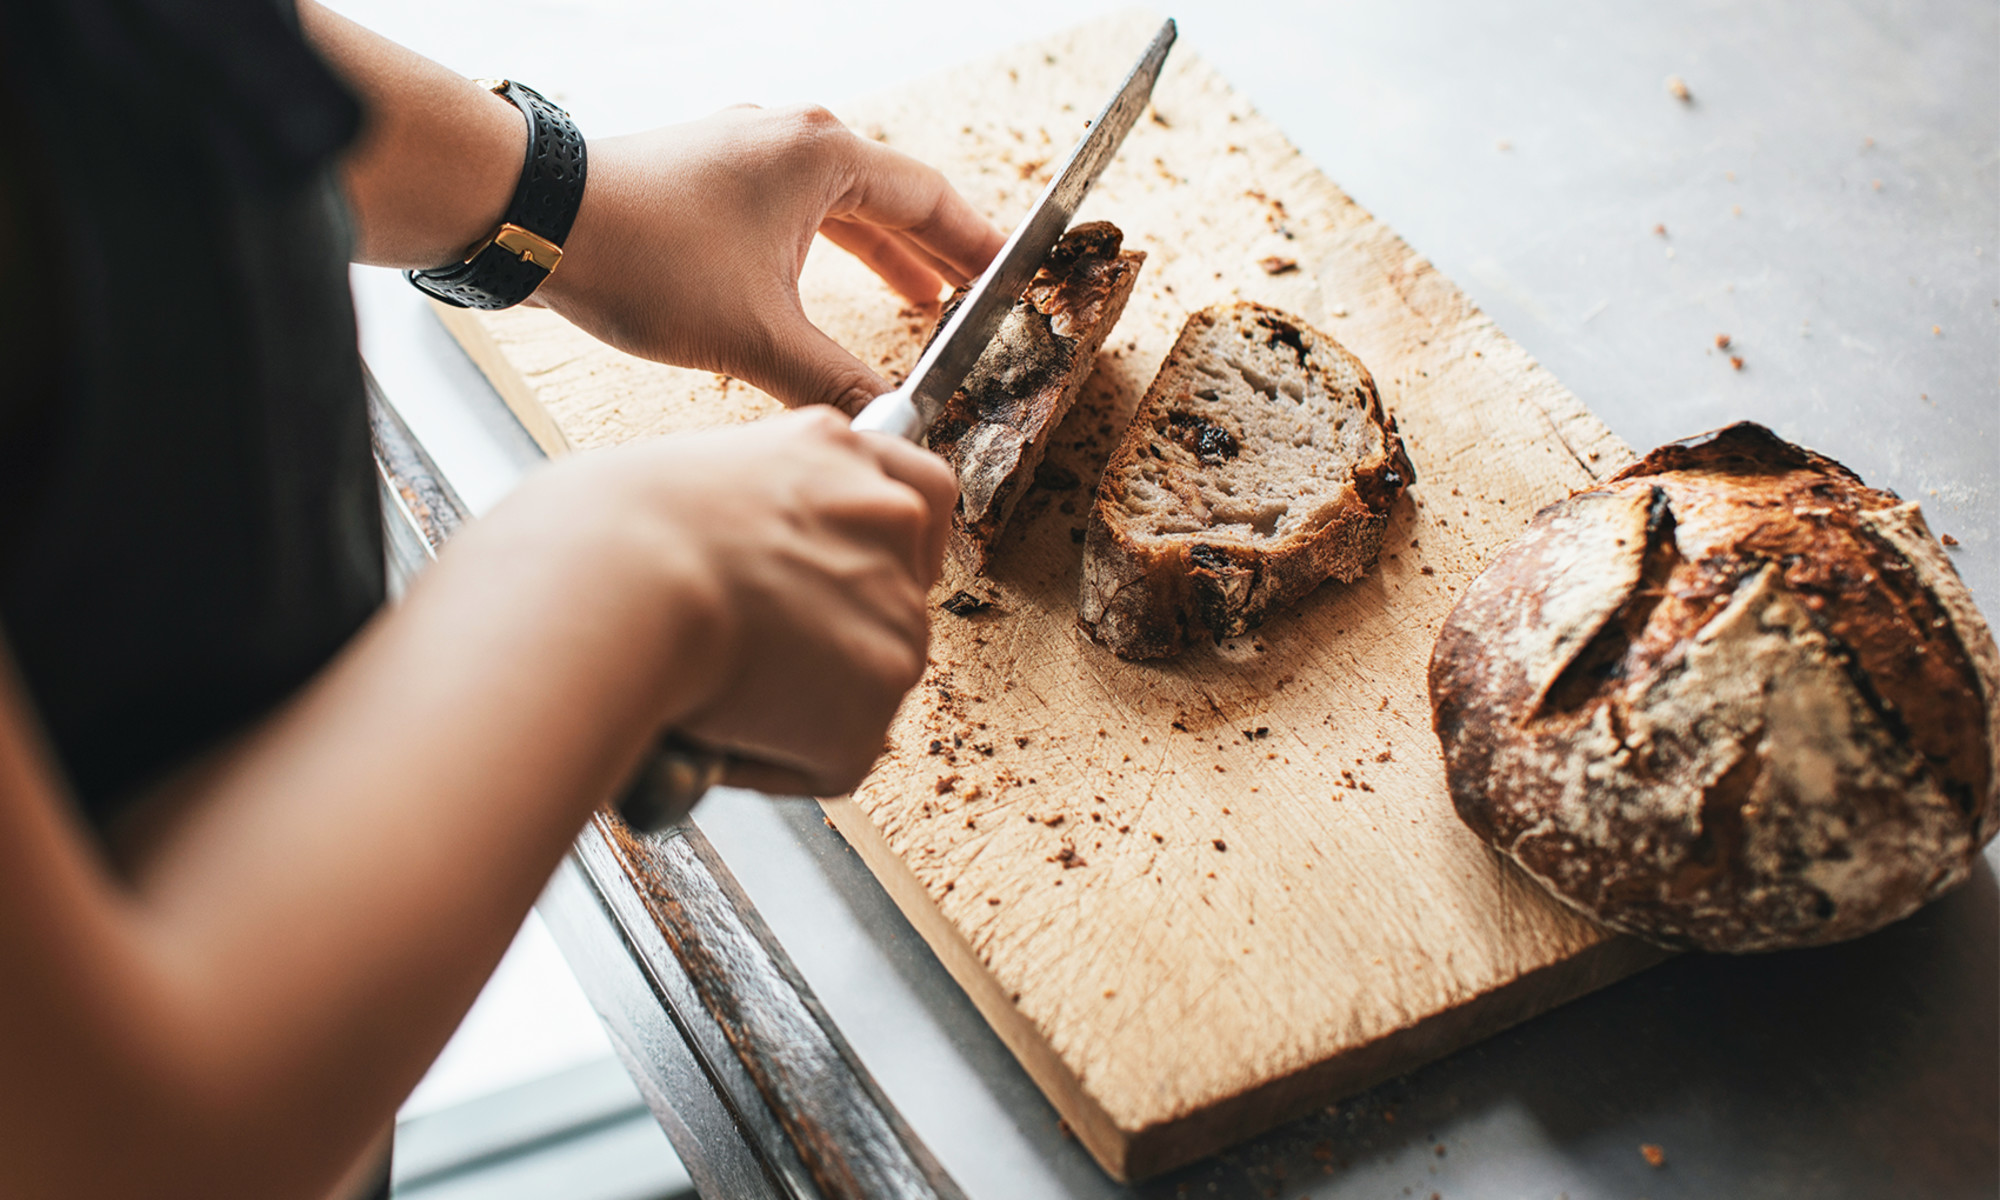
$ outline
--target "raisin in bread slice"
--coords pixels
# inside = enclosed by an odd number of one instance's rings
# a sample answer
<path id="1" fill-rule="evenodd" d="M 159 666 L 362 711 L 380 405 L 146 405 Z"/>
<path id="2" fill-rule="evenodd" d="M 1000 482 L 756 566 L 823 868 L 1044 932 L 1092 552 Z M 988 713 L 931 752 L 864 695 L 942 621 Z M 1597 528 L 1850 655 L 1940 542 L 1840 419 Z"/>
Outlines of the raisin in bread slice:
<path id="1" fill-rule="evenodd" d="M 1330 337 L 1275 309 L 1243 301 L 1191 314 L 1106 468 L 1090 515 L 1082 573 L 1081 621 L 1092 636 L 1122 657 L 1139 660 L 1172 654 L 1203 633 L 1217 641 L 1241 634 L 1332 576 L 1348 582 L 1362 574 L 1380 552 L 1389 511 L 1415 473 L 1366 367 Z"/>
<path id="2" fill-rule="evenodd" d="M 1072 228 L 1055 246 L 981 358 L 935 420 L 927 437 L 930 448 L 952 463 L 962 490 L 953 518 L 951 557 L 973 571 L 984 571 L 992 545 L 1030 485 L 1055 429 L 1070 409 L 1093 366 L 1098 351 L 1125 308 L 1145 254 L 1121 250 L 1122 232 L 1109 222 L 1091 222 Z M 964 295 L 963 288 L 947 305 L 936 328 L 941 329 Z"/>

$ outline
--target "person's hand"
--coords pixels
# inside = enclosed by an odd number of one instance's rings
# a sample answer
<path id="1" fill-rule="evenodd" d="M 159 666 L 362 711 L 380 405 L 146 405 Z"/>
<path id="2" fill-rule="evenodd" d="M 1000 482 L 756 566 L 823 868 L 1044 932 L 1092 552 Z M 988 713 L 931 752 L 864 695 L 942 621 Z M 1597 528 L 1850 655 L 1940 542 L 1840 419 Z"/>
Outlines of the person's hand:
<path id="1" fill-rule="evenodd" d="M 889 385 L 812 325 L 801 308 L 796 283 L 816 232 L 860 257 L 894 288 L 916 302 L 936 301 L 942 284 L 958 285 L 977 277 L 1005 241 L 1003 232 L 972 208 L 938 172 L 890 148 L 854 135 L 822 108 L 767 110 L 740 106 L 691 124 L 590 143 L 587 190 L 561 264 L 536 298 L 608 343 L 640 356 L 740 377 L 792 406 L 823 402 L 853 412 Z"/>
<path id="2" fill-rule="evenodd" d="M 840 414 L 818 407 L 724 430 L 660 439 L 577 456 L 534 476 L 515 496 L 454 539 L 439 567 L 484 573 L 476 590 L 530 625 L 557 671 L 588 674 L 591 686 L 631 695 L 650 731 L 669 728 L 784 771 L 734 774 L 730 782 L 772 790 L 836 794 L 858 783 L 882 748 L 884 731 L 903 695 L 923 674 L 928 643 L 927 590 L 937 577 L 957 483 L 942 459 L 905 441 L 851 430 Z"/>
<path id="3" fill-rule="evenodd" d="M 560 264 L 532 298 L 613 345 L 645 358 L 737 376 L 794 407 L 818 401 L 853 411 L 888 385 L 811 325 L 799 304 L 796 285 L 810 245 L 820 232 L 862 259 L 900 293 L 921 304 L 937 300 L 942 284 L 963 284 L 985 269 L 1006 238 L 932 168 L 848 130 L 822 108 L 763 110 L 747 106 L 643 134 L 590 141 L 585 191 Z M 309 0 L 301 0 L 300 16 L 315 44 L 366 100 L 368 127 L 341 167 L 355 226 L 357 262 L 423 269 L 458 260 L 501 220 L 519 179 L 527 133 L 519 112 L 485 89 L 378 37 Z"/>

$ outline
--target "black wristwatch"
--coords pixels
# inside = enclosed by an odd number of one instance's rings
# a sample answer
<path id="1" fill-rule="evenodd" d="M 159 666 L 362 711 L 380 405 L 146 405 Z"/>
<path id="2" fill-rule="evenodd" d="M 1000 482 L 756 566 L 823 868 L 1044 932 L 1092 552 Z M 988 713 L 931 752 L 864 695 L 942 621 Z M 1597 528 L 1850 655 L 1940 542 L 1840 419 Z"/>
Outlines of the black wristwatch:
<path id="1" fill-rule="evenodd" d="M 586 170 L 585 141 L 567 113 L 525 85 L 506 80 L 480 80 L 482 84 L 514 105 L 526 119 L 528 136 L 523 172 L 499 226 L 459 262 L 433 269 L 405 271 L 406 278 L 416 287 L 446 304 L 479 309 L 505 309 L 526 300 L 557 267 L 584 193 Z"/>

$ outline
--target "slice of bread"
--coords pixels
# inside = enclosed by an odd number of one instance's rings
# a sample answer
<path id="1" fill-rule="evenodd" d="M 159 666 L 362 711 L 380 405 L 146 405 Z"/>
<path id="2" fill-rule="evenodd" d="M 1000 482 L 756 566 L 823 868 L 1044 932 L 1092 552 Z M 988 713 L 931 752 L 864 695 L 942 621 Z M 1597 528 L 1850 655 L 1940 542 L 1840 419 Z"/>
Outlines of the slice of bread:
<path id="1" fill-rule="evenodd" d="M 1055 430 L 1069 410 L 1094 365 L 1096 354 L 1125 308 L 1145 254 L 1121 250 L 1122 232 L 1109 222 L 1091 222 L 1074 227 L 1057 243 L 981 358 L 931 426 L 927 441 L 931 449 L 953 464 L 962 490 L 953 518 L 951 557 L 972 571 L 984 571 L 994 541 L 1030 485 Z M 946 306 L 936 327 L 941 330 L 965 292 L 962 288 Z"/>
<path id="2" fill-rule="evenodd" d="M 1330 337 L 1287 313 L 1241 301 L 1191 314 L 1106 468 L 1090 515 L 1082 573 L 1081 624 L 1121 658 L 1142 659 L 1174 654 L 1201 633 L 1217 641 L 1239 635 L 1331 577 L 1350 582 L 1378 557 L 1390 510 L 1415 474 L 1366 367 Z"/>

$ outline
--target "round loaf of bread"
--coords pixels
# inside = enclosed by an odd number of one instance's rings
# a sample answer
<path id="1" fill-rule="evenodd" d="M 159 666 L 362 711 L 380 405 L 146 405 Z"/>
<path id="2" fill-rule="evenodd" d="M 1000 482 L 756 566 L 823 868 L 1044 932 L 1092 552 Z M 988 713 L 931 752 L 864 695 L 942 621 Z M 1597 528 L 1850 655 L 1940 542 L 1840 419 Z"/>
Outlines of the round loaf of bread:
<path id="1" fill-rule="evenodd" d="M 1915 505 L 1869 487 L 1839 464 L 1746 423 L 1661 448 L 1607 482 L 1549 507 L 1468 589 L 1442 629 L 1430 666 L 1430 693 L 1455 807 L 1466 824 L 1571 905 L 1606 924 L 1672 947 L 1754 952 L 1854 938 L 1904 916 L 1963 880 L 1994 829 L 2000 790 L 2000 657 L 1989 629 Z"/>

